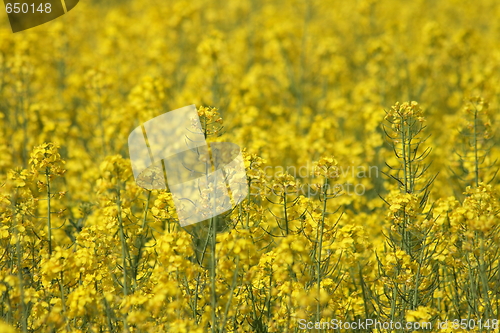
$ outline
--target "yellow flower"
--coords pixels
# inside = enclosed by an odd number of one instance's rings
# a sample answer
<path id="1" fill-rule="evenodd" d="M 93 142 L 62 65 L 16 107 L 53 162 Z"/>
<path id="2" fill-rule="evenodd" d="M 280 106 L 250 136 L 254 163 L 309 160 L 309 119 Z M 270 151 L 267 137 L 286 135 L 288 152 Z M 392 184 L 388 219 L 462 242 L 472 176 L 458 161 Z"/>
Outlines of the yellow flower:
<path id="1" fill-rule="evenodd" d="M 17 332 L 15 328 L 12 326 L 7 324 L 2 321 L 0 321 L 0 331 L 4 333 L 15 333 Z"/>
<path id="2" fill-rule="evenodd" d="M 323 157 L 315 164 L 313 172 L 314 175 L 317 176 L 323 177 L 329 179 L 335 179 L 339 178 L 339 173 L 338 164 L 337 160 L 333 157 Z"/>
<path id="3" fill-rule="evenodd" d="M 407 312 L 406 319 L 409 322 L 429 322 L 434 312 L 433 310 L 427 307 L 423 306 L 419 306 L 416 310 L 410 310 Z"/>
<path id="4" fill-rule="evenodd" d="M 41 170 L 41 172 L 50 176 L 56 175 L 59 176 L 63 175 L 65 171 L 63 168 L 64 162 L 61 157 L 58 151 L 59 146 L 52 143 L 45 143 L 34 148 L 30 156 L 30 163 L 32 167 L 32 171 L 36 176 Z"/>

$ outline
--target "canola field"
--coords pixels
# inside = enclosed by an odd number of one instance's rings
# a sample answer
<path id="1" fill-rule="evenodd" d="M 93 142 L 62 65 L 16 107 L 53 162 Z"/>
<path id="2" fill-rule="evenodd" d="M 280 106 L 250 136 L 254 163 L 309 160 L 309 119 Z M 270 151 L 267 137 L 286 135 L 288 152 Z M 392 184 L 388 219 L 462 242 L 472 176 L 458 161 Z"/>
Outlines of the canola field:
<path id="1" fill-rule="evenodd" d="M 0 332 L 402 332 L 498 332 L 500 309 L 500 163 L 500 19 L 500 6 L 496 0 L 414 0 L 333 0 L 135 1 L 82 1 L 69 13 L 44 25 L 13 34 L 6 15 L 0 14 Z M 133 179 L 127 137 L 139 125 L 166 112 L 195 103 L 208 142 L 233 142 L 242 148 L 249 195 L 227 213 L 181 228 L 170 190 L 145 190 Z"/>

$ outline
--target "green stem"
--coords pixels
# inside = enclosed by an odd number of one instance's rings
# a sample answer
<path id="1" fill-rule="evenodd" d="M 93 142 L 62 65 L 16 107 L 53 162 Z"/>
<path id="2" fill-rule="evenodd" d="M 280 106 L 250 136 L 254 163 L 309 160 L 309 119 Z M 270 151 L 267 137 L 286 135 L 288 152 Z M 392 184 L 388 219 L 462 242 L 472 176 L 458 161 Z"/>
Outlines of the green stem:
<path id="1" fill-rule="evenodd" d="M 122 258 L 123 280 L 123 288 L 124 296 L 127 297 L 129 292 L 128 288 L 127 273 L 127 264 L 126 260 L 127 256 L 126 242 L 123 225 L 122 216 L 120 195 L 120 191 L 118 189 L 117 198 L 118 215 L 119 227 L 119 234 L 121 243 L 122 251 Z M 123 320 L 125 331 L 129 332 L 128 331 L 127 317 L 125 313 Z"/>
<path id="2" fill-rule="evenodd" d="M 212 319 L 212 325 L 211 329 L 212 333 L 217 333 L 217 322 L 216 324 L 217 319 L 216 315 L 217 307 L 216 282 L 216 235 L 217 217 L 213 217 L 211 220 L 211 237 L 211 253 L 210 275 L 211 285 L 211 295 L 212 311 L 211 315 Z"/>
<path id="3" fill-rule="evenodd" d="M 233 280 L 231 286 L 228 303 L 227 302 L 223 318 L 221 325 L 221 332 L 224 333 L 226 330 L 225 326 L 226 326 L 229 309 L 230 306 L 233 298 L 238 276 L 239 264 L 239 256 L 237 256 L 236 259 L 236 265 L 235 270 L 233 276 Z"/>
<path id="4" fill-rule="evenodd" d="M 288 237 L 289 231 L 288 221 L 287 208 L 287 196 L 286 187 L 283 195 L 284 201 L 283 200 L 284 210 L 285 228 L 285 232 Z"/>
<path id="5" fill-rule="evenodd" d="M 321 284 L 322 277 L 321 274 L 321 263 L 322 257 L 321 259 L 323 241 L 324 227 L 324 223 L 326 215 L 327 204 L 328 196 L 327 192 L 328 186 L 328 179 L 325 179 L 323 190 L 323 209 L 322 214 L 321 223 L 319 227 L 318 245 L 317 264 L 317 292 L 318 296 L 316 313 L 317 321 L 318 323 L 321 319 L 321 306 L 320 302 Z M 318 235 L 318 230 L 317 233 Z"/>
<path id="6" fill-rule="evenodd" d="M 486 312 L 484 318 L 491 318 L 493 314 L 490 300 L 489 295 L 489 289 L 488 281 L 485 264 L 484 238 L 481 234 L 480 243 L 480 251 L 479 266 L 481 278 L 481 282 L 483 287 L 483 292 Z"/>
<path id="7" fill-rule="evenodd" d="M 14 231 L 16 239 L 16 248 L 17 266 L 19 283 L 21 307 L 21 318 L 22 318 L 21 322 L 22 332 L 24 333 L 28 332 L 27 327 L 28 318 L 27 311 L 27 307 L 25 303 L 24 290 L 24 285 L 22 265 L 22 257 L 21 244 L 19 234 L 17 227 L 17 223 L 14 223 Z M 17 218 L 14 217 L 14 221 L 18 222 L 17 221 Z"/>
<path id="8" fill-rule="evenodd" d="M 474 113 L 474 144 L 475 164 L 475 182 L 477 188 L 479 184 L 479 163 L 478 148 L 477 131 L 478 113 L 477 108 Z"/>
<path id="9" fill-rule="evenodd" d="M 51 221 L 51 196 L 50 181 L 49 176 L 50 172 L 50 168 L 47 167 L 46 170 L 45 175 L 46 173 L 47 191 L 48 212 L 48 237 L 49 255 L 53 254 L 52 253 L 52 242 Z"/>

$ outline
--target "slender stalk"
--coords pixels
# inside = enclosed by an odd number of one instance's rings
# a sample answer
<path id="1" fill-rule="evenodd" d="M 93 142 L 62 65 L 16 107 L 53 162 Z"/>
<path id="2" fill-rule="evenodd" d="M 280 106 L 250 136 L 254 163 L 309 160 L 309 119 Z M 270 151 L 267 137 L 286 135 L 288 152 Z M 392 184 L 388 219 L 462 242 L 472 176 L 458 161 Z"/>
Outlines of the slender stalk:
<path id="1" fill-rule="evenodd" d="M 225 310 L 221 324 L 221 329 L 219 330 L 223 333 L 227 331 L 225 327 L 227 322 L 227 318 L 230 306 L 233 298 L 238 276 L 239 264 L 239 256 L 237 256 L 236 259 L 236 265 L 231 286 L 228 303 L 227 301 Z"/>
<path id="2" fill-rule="evenodd" d="M 475 173 L 475 183 L 477 188 L 479 185 L 479 167 L 480 161 L 479 163 L 478 146 L 478 135 L 477 131 L 478 121 L 478 113 L 477 108 L 475 108 L 474 115 L 474 131 L 473 135 L 474 139 L 474 143 Z"/>
<path id="3" fill-rule="evenodd" d="M 412 306 L 412 310 L 413 310 L 417 309 L 418 305 L 418 301 L 419 289 L 418 289 L 420 281 L 421 275 L 421 269 L 424 263 L 424 248 L 423 245 L 420 251 L 420 256 L 418 261 L 418 265 L 417 272 L 415 279 L 415 287 L 413 301 Z M 425 239 L 424 242 L 422 243 L 425 243 Z"/>
<path id="4" fill-rule="evenodd" d="M 63 314 L 67 314 L 65 297 L 64 288 L 63 275 L 63 271 L 61 271 L 60 274 L 59 284 L 60 290 L 61 299 L 61 303 L 63 311 Z M 65 317 L 66 327 L 66 328 L 69 332 L 70 330 L 70 328 L 69 323 Z"/>
<path id="5" fill-rule="evenodd" d="M 199 322 L 198 314 L 197 313 L 198 299 L 200 283 L 201 273 L 198 273 L 196 280 L 196 285 L 194 295 L 193 315 L 193 319 L 194 318 L 196 323 L 198 324 Z"/>
<path id="6" fill-rule="evenodd" d="M 288 221 L 287 206 L 287 196 L 286 187 L 283 196 L 284 200 L 283 202 L 284 210 L 285 228 L 285 232 L 288 237 L 289 231 Z"/>
<path id="7" fill-rule="evenodd" d="M 485 306 L 485 314 L 484 318 L 492 318 L 493 314 L 490 300 L 489 293 L 490 287 L 489 289 L 488 281 L 485 264 L 484 238 L 481 234 L 480 243 L 480 253 L 479 260 L 478 264 L 480 272 L 479 272 L 483 289 L 484 300 Z"/>
<path id="8" fill-rule="evenodd" d="M 144 245 L 146 241 L 147 232 L 145 231 L 147 223 L 147 217 L 149 209 L 151 195 L 151 191 L 148 191 L 148 193 L 147 200 L 141 227 L 142 231 L 139 237 L 139 241 L 138 250 L 137 254 L 133 263 L 134 267 L 133 268 L 133 286 L 134 290 L 137 289 L 137 278 L 139 266 L 139 263 L 141 259 Z"/>
<path id="9" fill-rule="evenodd" d="M 322 216 L 319 228 L 317 231 L 318 250 L 317 259 L 317 296 L 318 294 L 317 307 L 316 312 L 317 322 L 320 322 L 321 318 L 321 306 L 320 302 L 321 286 L 322 275 L 321 274 L 321 268 L 323 240 L 324 230 L 324 223 L 326 215 L 328 195 L 327 191 L 328 187 L 328 178 L 326 178 L 323 187 L 323 207 Z"/>
<path id="10" fill-rule="evenodd" d="M 408 185 L 409 174 L 408 171 L 408 166 L 409 164 L 407 158 L 407 152 L 406 141 L 410 141 L 406 136 L 407 126 L 405 126 L 405 122 L 406 120 L 402 117 L 400 117 L 400 124 L 402 129 L 401 132 L 401 145 L 403 160 L 404 183 L 404 189 L 407 194 L 409 190 Z"/>
<path id="11" fill-rule="evenodd" d="M 16 240 L 16 251 L 17 267 L 19 283 L 20 294 L 21 312 L 21 327 L 23 333 L 28 333 L 27 324 L 28 320 L 27 307 L 25 303 L 24 286 L 23 274 L 22 265 L 22 253 L 19 232 L 17 228 L 17 223 L 15 222 L 14 225 L 14 233 Z M 13 221 L 17 221 L 17 219 L 15 216 Z"/>
<path id="12" fill-rule="evenodd" d="M 47 192 L 48 212 L 48 216 L 47 220 L 48 228 L 48 239 L 49 255 L 53 254 L 52 253 L 52 242 L 51 213 L 51 192 L 49 174 L 50 176 L 50 168 L 47 167 L 45 172 L 47 185 Z"/>
<path id="13" fill-rule="evenodd" d="M 213 217 L 211 220 L 211 235 L 209 236 L 211 239 L 210 246 L 211 244 L 211 255 L 210 274 L 211 290 L 211 294 L 212 312 L 211 310 L 212 325 L 211 329 L 212 333 L 217 333 L 217 319 L 216 315 L 217 307 L 216 282 L 216 235 L 217 217 Z"/>
<path id="14" fill-rule="evenodd" d="M 120 194 L 120 190 L 118 190 L 117 193 L 118 220 L 119 224 L 119 233 L 121 244 L 122 265 L 123 273 L 123 287 L 124 297 L 127 297 L 129 292 L 128 288 L 127 273 L 127 253 L 126 242 L 122 218 L 121 203 Z M 127 315 L 125 313 L 123 319 L 124 327 L 125 331 L 129 332 L 128 331 Z"/>

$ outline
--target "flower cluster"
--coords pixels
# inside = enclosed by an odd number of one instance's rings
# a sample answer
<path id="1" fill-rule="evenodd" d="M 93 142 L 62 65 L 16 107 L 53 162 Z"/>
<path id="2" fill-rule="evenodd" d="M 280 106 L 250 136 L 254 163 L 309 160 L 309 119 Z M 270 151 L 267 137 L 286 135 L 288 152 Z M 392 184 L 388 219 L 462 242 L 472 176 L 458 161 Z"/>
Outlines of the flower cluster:
<path id="1" fill-rule="evenodd" d="M 65 171 L 63 167 L 64 163 L 59 153 L 59 146 L 52 143 L 44 143 L 34 148 L 31 154 L 30 159 L 30 165 L 31 165 L 33 174 L 37 175 L 41 172 L 50 176 L 62 176 Z"/>

